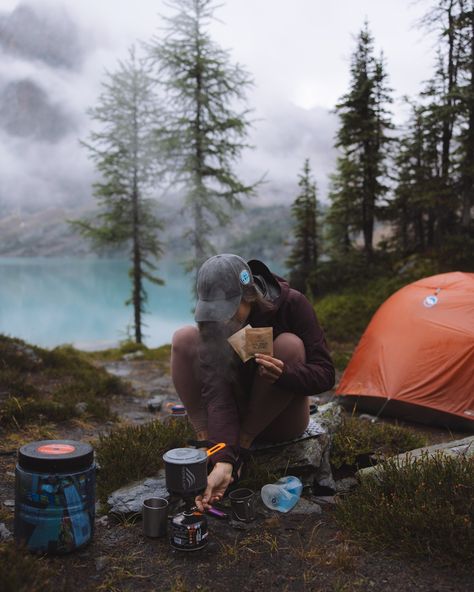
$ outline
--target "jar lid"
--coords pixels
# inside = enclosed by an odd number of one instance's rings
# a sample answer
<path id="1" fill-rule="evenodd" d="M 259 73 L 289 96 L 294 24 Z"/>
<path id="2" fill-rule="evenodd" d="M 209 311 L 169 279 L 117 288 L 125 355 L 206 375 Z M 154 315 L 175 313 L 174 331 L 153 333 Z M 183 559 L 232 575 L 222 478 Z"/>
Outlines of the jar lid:
<path id="1" fill-rule="evenodd" d="M 171 411 L 173 415 L 186 415 L 186 410 L 184 406 L 182 405 L 176 404 L 171 407 Z"/>
<path id="2" fill-rule="evenodd" d="M 176 448 L 168 451 L 163 455 L 163 460 L 168 463 L 175 464 L 187 464 L 198 463 L 203 461 L 207 459 L 207 455 L 205 451 L 197 449 L 191 448 Z"/>
<path id="3" fill-rule="evenodd" d="M 80 470 L 89 468 L 93 463 L 93 449 L 91 445 L 87 443 L 70 440 L 45 440 L 34 442 L 24 445 L 19 449 L 18 456 L 18 463 L 21 468 L 42 472 L 75 472 Z"/>

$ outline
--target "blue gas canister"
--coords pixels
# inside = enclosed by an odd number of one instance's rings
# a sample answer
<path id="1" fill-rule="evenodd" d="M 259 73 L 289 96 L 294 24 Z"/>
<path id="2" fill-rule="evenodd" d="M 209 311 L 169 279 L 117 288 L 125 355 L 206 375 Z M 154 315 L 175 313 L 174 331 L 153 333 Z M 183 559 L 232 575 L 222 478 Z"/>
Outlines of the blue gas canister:
<path id="1" fill-rule="evenodd" d="M 91 540 L 94 528 L 95 508 L 95 465 L 92 445 L 70 440 L 45 440 L 24 445 L 19 450 L 15 474 L 15 512 L 14 535 L 16 541 L 25 545 L 30 551 L 39 553 L 62 554 L 70 552 L 82 547 Z"/>

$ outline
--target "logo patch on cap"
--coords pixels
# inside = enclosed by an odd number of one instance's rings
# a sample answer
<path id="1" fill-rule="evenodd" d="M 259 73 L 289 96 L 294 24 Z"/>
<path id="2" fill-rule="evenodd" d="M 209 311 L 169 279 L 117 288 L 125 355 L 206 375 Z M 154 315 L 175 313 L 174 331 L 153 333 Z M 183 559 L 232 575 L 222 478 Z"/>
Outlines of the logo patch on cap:
<path id="1" fill-rule="evenodd" d="M 239 276 L 241 284 L 246 285 L 250 283 L 250 276 L 247 270 L 246 271 L 245 269 L 240 272 L 240 276 Z"/>

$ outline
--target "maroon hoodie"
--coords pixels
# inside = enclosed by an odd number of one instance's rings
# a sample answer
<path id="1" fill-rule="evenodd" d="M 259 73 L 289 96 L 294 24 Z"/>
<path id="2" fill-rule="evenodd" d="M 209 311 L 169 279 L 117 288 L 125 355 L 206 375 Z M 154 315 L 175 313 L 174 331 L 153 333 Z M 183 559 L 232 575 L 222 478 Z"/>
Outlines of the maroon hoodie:
<path id="1" fill-rule="evenodd" d="M 313 307 L 303 294 L 289 287 L 288 282 L 274 275 L 278 280 L 281 294 L 273 302 L 273 309 L 263 311 L 259 308 L 253 308 L 247 322 L 253 327 L 273 327 L 273 339 L 285 332 L 293 333 L 303 341 L 306 353 L 306 359 L 304 363 L 285 364 L 282 375 L 274 384 L 280 388 L 301 395 L 314 395 L 332 389 L 335 381 L 335 370 L 326 343 L 323 332 L 319 324 Z M 200 360 L 202 384 L 202 398 L 207 408 L 209 440 L 214 443 L 226 441 L 227 447 L 210 457 L 213 464 L 222 461 L 235 463 L 238 457 L 239 443 L 239 419 L 237 405 L 233 395 L 232 383 L 239 379 L 245 386 L 257 368 L 253 359 L 244 364 L 232 350 L 235 364 L 235 371 L 227 371 L 209 356 L 201 356 Z"/>

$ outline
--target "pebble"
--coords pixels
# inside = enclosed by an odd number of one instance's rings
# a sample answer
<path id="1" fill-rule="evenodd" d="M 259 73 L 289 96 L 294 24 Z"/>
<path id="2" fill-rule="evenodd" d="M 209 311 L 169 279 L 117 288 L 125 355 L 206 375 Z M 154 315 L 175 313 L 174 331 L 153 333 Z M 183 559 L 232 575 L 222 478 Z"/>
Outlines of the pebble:
<path id="1" fill-rule="evenodd" d="M 9 530 L 5 525 L 4 523 L 0 523 L 0 541 L 7 541 L 12 539 L 13 537 L 12 533 Z"/>
<path id="2" fill-rule="evenodd" d="M 109 522 L 109 519 L 107 515 L 105 515 L 97 519 L 96 520 L 96 525 L 104 526 L 108 526 Z"/>
<path id="3" fill-rule="evenodd" d="M 109 562 L 109 558 L 106 556 L 100 556 L 95 559 L 95 565 L 96 569 L 98 572 L 103 571 Z"/>

